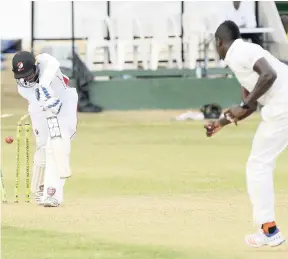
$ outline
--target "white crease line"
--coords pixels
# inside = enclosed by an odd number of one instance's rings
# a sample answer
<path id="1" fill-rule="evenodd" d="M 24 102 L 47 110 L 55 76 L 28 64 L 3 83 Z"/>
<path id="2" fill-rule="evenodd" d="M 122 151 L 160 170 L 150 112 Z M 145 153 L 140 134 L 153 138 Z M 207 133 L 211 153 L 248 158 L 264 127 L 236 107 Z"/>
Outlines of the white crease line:
<path id="1" fill-rule="evenodd" d="M 1 118 L 7 118 L 13 116 L 13 114 L 1 114 Z"/>

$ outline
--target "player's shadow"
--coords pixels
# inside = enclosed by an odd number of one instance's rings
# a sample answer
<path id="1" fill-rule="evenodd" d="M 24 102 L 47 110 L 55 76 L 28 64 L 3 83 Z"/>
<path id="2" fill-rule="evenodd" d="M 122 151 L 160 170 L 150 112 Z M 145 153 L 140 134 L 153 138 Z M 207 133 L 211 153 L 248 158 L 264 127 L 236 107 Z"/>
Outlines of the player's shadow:
<path id="1" fill-rule="evenodd" d="M 271 247 L 264 247 L 266 248 L 262 248 L 254 249 L 256 248 L 251 248 L 251 250 L 249 249 L 245 249 L 244 252 L 251 253 L 287 253 L 288 255 L 288 247 L 273 247 L 275 248 Z"/>

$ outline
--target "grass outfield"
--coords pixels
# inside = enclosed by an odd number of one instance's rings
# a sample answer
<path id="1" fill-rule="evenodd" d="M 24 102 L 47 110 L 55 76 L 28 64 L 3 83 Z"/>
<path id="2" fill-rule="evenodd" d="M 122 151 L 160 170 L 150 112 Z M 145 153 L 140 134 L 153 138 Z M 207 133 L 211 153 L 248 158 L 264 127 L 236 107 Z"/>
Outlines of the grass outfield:
<path id="1" fill-rule="evenodd" d="M 59 208 L 44 208 L 31 204 L 12 204 L 15 167 L 15 143 L 9 145 L 4 142 L 4 136 L 15 135 L 15 123 L 24 110 L 8 108 L 1 113 L 14 113 L 13 117 L 2 119 L 2 127 L 3 169 L 9 204 L 2 205 L 2 253 L 4 259 L 17 258 L 42 259 L 78 259 L 82 258 L 105 259 L 223 259 L 288 258 L 288 244 L 275 248 L 251 249 L 245 246 L 243 239 L 245 234 L 254 230 L 251 220 L 251 210 L 245 188 L 245 166 L 254 132 L 260 117 L 255 116 L 241 123 L 239 127 L 228 127 L 211 139 L 205 137 L 202 122 L 172 122 L 170 118 L 180 112 L 143 112 L 113 112 L 98 114 L 80 114 L 78 133 L 73 145 L 72 160 L 73 177 L 66 184 L 65 204 Z M 288 192 L 287 188 L 288 176 L 287 167 L 288 151 L 279 158 L 275 175 L 277 206 L 277 218 L 283 232 L 288 234 Z"/>
<path id="2" fill-rule="evenodd" d="M 179 115 L 179 111 L 114 112 L 98 114 L 80 114 L 78 133 L 73 145 L 71 162 L 74 175 L 66 184 L 65 203 L 61 208 L 44 208 L 31 204 L 13 204 L 13 189 L 15 181 L 15 143 L 9 145 L 4 142 L 4 137 L 8 135 L 15 136 L 16 122 L 25 112 L 26 103 L 15 96 L 15 83 L 10 71 L 2 73 L 1 114 L 15 114 L 1 120 L 2 165 L 9 202 L 1 206 L 2 222 L 2 259 L 84 259 L 250 259 L 288 259 L 288 244 L 273 248 L 250 249 L 244 245 L 244 235 L 255 230 L 251 221 L 251 210 L 245 188 L 245 166 L 254 132 L 260 117 L 255 116 L 241 123 L 239 127 L 229 126 L 212 139 L 205 138 L 202 122 L 177 122 L 169 120 L 175 115 Z M 288 191 L 287 187 L 288 177 L 288 150 L 279 157 L 275 174 L 277 219 L 284 234 L 288 234 Z"/>

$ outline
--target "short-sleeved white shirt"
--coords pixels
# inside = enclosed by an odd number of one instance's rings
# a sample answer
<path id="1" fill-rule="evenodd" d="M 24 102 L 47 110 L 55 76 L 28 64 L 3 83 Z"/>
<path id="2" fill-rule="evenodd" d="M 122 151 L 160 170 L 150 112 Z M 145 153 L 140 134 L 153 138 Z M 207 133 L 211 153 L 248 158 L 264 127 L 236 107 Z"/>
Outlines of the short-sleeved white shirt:
<path id="1" fill-rule="evenodd" d="M 258 80 L 259 76 L 253 69 L 255 63 L 261 58 L 265 58 L 271 66 L 277 73 L 277 78 L 272 86 L 263 96 L 258 99 L 258 102 L 264 106 L 270 104 L 272 105 L 285 104 L 288 106 L 288 66 L 280 61 L 267 51 L 260 46 L 259 45 L 243 41 L 242 39 L 236 39 L 230 47 L 227 53 L 225 58 L 225 62 L 230 68 L 235 75 L 240 84 L 250 92 L 253 90 Z"/>

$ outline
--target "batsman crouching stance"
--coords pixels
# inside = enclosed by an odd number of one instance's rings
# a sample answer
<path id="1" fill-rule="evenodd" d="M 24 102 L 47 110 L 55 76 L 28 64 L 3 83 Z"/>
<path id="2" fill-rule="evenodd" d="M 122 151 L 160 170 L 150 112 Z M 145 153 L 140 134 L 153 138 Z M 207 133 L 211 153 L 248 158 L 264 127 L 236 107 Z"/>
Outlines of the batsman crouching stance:
<path id="1" fill-rule="evenodd" d="M 53 57 L 46 53 L 40 54 L 35 57 L 29 52 L 25 51 L 21 51 L 14 56 L 12 62 L 14 77 L 17 81 L 19 94 L 29 102 L 28 111 L 31 118 L 33 130 L 36 140 L 36 151 L 34 157 L 33 172 L 31 186 L 31 190 L 35 197 L 37 203 L 46 207 L 58 207 L 63 201 L 63 193 L 65 180 L 71 176 L 70 163 L 71 140 L 76 133 L 77 121 L 77 111 L 78 95 L 75 88 L 70 88 L 68 83 L 69 79 L 60 71 L 60 63 Z"/>
<path id="2" fill-rule="evenodd" d="M 253 141 L 252 148 L 246 167 L 247 188 L 253 208 L 254 221 L 259 227 L 260 231 L 254 234 L 246 236 L 245 240 L 246 244 L 252 247 L 260 247 L 265 245 L 276 246 L 282 244 L 285 240 L 276 224 L 274 208 L 274 196 L 273 173 L 275 162 L 278 156 L 288 145 L 288 83 L 287 79 L 288 71 L 288 67 L 273 56 L 261 47 L 252 43 L 244 42 L 240 37 L 239 29 L 235 23 L 231 21 L 225 21 L 218 28 L 215 34 L 217 51 L 220 56 L 232 70 L 242 86 L 242 95 L 243 101 L 239 106 L 231 108 L 226 112 L 224 118 L 217 121 L 207 123 L 205 126 L 207 136 L 210 137 L 227 125 L 231 123 L 237 124 L 237 122 L 246 118 L 256 110 L 257 102 L 264 106 L 261 110 L 262 121 L 258 128 Z"/>

